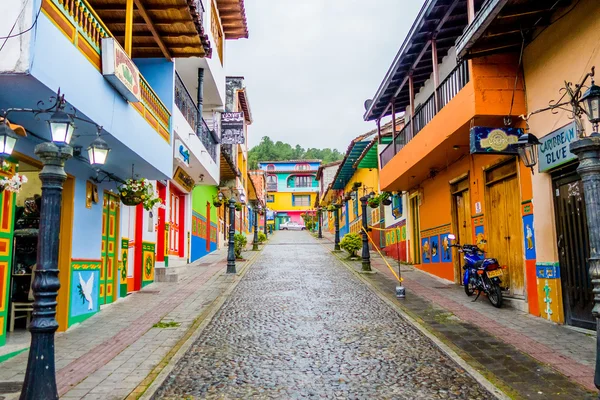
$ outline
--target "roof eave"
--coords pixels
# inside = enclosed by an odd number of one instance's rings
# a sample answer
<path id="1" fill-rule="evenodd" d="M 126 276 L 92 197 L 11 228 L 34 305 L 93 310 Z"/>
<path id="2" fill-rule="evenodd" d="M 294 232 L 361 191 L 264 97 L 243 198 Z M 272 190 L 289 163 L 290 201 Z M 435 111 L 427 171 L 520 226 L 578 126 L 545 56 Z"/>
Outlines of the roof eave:
<path id="1" fill-rule="evenodd" d="M 460 36 L 456 43 L 456 49 L 457 57 L 460 59 L 467 57 L 469 51 L 472 47 L 481 37 L 509 0 L 488 0 L 482 7 L 471 24 L 469 24 L 462 36 Z"/>

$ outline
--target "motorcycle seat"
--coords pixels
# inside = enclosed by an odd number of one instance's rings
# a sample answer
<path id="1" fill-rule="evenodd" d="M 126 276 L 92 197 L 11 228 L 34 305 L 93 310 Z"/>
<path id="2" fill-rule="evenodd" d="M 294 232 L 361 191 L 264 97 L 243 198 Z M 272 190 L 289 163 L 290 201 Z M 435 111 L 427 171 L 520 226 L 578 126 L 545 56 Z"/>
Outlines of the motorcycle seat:
<path id="1" fill-rule="evenodd" d="M 483 264 L 484 260 L 479 260 L 475 262 L 474 267 L 479 268 L 481 268 Z"/>

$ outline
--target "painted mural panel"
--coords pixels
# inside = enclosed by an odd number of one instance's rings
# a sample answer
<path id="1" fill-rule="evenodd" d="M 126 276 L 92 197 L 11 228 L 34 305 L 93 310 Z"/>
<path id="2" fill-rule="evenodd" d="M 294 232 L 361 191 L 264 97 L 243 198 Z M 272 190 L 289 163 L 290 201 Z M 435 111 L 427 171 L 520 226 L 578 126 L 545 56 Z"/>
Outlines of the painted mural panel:
<path id="1" fill-rule="evenodd" d="M 430 239 L 427 237 L 423 238 L 421 238 L 421 249 L 422 259 L 423 263 L 427 264 L 431 263 L 430 252 L 431 248 L 430 243 Z"/>
<path id="2" fill-rule="evenodd" d="M 14 229 L 13 221 L 15 206 L 15 195 L 11 192 L 6 191 L 0 194 L 1 198 L 0 221 L 0 243 L 2 244 L 0 254 L 0 346 L 4 345 L 6 340 L 6 327 L 7 321 L 10 281 L 10 277 L 12 253 L 12 241 Z"/>
<path id="3" fill-rule="evenodd" d="M 142 242 L 142 287 L 146 286 L 154 281 L 155 259 L 155 243 L 147 242 Z"/>
<path id="4" fill-rule="evenodd" d="M 120 292 L 119 297 L 125 297 L 127 294 L 127 280 L 128 260 L 129 256 L 128 252 L 129 246 L 129 239 L 124 237 L 121 240 L 121 250 L 120 275 Z"/>
<path id="5" fill-rule="evenodd" d="M 430 238 L 431 256 L 431 262 L 434 263 L 438 263 L 440 262 L 439 243 L 439 237 L 437 236 L 433 236 Z"/>
<path id="6" fill-rule="evenodd" d="M 451 243 L 450 239 L 448 237 L 448 233 L 440 235 L 441 250 L 440 248 L 441 254 L 441 261 L 444 262 L 452 262 L 452 253 L 450 245 Z"/>
<path id="7" fill-rule="evenodd" d="M 70 326 L 83 321 L 98 312 L 100 308 L 100 292 L 101 282 L 100 278 L 101 272 L 101 260 L 73 260 L 71 264 L 71 283 L 69 301 L 69 312 L 68 325 Z"/>
<path id="8" fill-rule="evenodd" d="M 213 205 L 212 199 L 218 192 L 217 188 L 213 186 L 196 186 L 192 193 L 192 224 L 190 242 L 190 263 L 202 257 L 217 249 L 217 239 L 218 235 L 217 224 L 219 220 L 218 213 L 218 208 Z M 236 219 L 236 229 L 238 229 L 239 221 L 239 216 Z"/>

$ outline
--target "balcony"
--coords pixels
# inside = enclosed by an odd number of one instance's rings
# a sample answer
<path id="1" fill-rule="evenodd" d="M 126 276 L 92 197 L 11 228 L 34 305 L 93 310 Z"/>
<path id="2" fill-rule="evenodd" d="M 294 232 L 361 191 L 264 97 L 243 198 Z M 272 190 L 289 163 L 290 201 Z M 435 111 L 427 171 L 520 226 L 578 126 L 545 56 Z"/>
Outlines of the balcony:
<path id="1" fill-rule="evenodd" d="M 403 128 L 385 148 L 380 154 L 380 164 L 381 168 L 391 161 L 393 157 L 421 131 L 460 91 L 470 80 L 467 61 L 464 61 L 455 67 L 455 68 L 443 82 L 436 89 L 438 101 L 437 108 L 435 102 L 436 97 L 434 93 L 421 105 L 415 109 L 415 115 Z"/>
<path id="2" fill-rule="evenodd" d="M 218 138 L 214 131 L 210 129 L 203 118 L 201 118 L 199 110 L 188 91 L 178 73 L 175 74 L 175 103 L 189 124 L 195 131 L 196 134 L 206 149 L 212 159 L 216 162 L 217 158 L 217 146 L 219 142 Z"/>
<path id="3" fill-rule="evenodd" d="M 278 186 L 276 182 L 272 183 L 267 183 L 267 191 L 270 192 L 276 192 L 278 188 L 277 186 Z"/>

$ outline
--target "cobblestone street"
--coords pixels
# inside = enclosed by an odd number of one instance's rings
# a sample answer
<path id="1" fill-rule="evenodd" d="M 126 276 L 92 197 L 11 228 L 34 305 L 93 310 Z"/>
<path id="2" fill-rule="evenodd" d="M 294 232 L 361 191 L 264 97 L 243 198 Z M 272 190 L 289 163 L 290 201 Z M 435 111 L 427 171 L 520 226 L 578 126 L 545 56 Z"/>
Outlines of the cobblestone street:
<path id="1" fill-rule="evenodd" d="M 221 309 L 169 375 L 154 397 L 165 399 L 196 398 L 294 398 L 431 399 L 455 398 L 468 399 L 488 399 L 494 397 L 427 338 L 365 286 L 324 247 L 306 232 L 278 232 L 268 243 L 254 264 Z"/>

